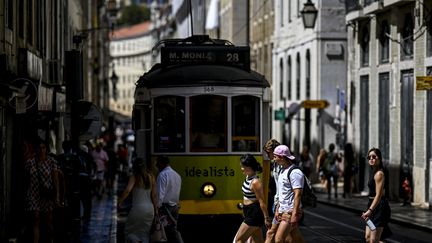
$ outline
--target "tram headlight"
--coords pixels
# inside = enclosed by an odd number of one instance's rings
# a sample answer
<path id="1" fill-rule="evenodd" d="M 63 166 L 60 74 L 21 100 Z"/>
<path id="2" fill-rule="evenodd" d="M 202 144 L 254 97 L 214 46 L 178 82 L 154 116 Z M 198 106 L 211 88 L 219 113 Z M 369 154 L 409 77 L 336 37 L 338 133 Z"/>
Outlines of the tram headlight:
<path id="1" fill-rule="evenodd" d="M 209 182 L 207 182 L 203 184 L 201 188 L 201 194 L 205 197 L 209 198 L 213 197 L 216 193 L 216 187 L 213 183 Z"/>

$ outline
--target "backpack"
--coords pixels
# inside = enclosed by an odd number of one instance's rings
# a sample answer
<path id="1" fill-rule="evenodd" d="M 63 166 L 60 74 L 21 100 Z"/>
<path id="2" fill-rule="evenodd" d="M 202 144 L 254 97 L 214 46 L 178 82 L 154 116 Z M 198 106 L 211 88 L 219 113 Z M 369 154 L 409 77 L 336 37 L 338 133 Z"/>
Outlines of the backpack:
<path id="1" fill-rule="evenodd" d="M 301 198 L 302 208 L 306 208 L 308 207 L 315 208 L 317 203 L 317 196 L 314 194 L 312 186 L 310 181 L 303 173 L 304 177 L 304 180 L 303 185 Z M 293 169 L 298 169 L 301 171 L 299 167 L 297 166 L 292 166 L 288 171 L 287 176 L 289 181 L 290 179 L 290 175 Z"/>
<path id="2" fill-rule="evenodd" d="M 333 173 L 333 174 L 337 172 L 336 164 L 335 160 L 335 156 L 334 153 L 328 153 L 324 161 L 323 168 L 323 170 L 324 174 L 328 175 Z"/>

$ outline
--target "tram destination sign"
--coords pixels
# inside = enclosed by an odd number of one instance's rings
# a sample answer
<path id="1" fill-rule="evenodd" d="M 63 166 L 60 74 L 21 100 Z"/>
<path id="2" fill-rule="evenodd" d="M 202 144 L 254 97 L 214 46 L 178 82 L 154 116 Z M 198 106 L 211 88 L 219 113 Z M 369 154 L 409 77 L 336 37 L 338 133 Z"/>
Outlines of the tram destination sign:
<path id="1" fill-rule="evenodd" d="M 239 47 L 233 46 L 166 46 L 161 49 L 161 61 L 162 65 L 191 64 L 211 64 L 232 66 L 244 69 L 250 71 L 250 48 L 246 46 Z"/>

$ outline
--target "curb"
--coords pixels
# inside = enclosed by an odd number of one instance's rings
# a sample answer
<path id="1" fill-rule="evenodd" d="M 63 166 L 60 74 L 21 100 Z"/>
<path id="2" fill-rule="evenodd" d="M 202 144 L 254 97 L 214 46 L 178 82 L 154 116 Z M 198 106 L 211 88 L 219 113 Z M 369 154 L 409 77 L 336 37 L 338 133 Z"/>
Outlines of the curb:
<path id="1" fill-rule="evenodd" d="M 409 222 L 408 223 L 405 219 L 401 219 L 397 217 L 399 216 L 392 215 L 390 219 L 390 222 L 396 224 L 416 229 L 427 232 L 432 233 L 432 229 L 430 226 L 426 226 Z M 347 211 L 349 211 L 360 214 L 364 211 L 357 209 L 348 206 L 337 204 L 323 200 L 322 200 L 318 198 L 317 200 L 319 203 L 334 207 L 341 208 Z"/>

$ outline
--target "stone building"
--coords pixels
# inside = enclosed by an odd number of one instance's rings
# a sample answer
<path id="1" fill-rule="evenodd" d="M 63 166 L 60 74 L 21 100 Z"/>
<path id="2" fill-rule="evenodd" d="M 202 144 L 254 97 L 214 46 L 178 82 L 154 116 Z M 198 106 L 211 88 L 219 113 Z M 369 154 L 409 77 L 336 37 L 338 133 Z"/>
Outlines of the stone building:
<path id="1" fill-rule="evenodd" d="M 432 176 L 431 172 L 432 156 L 432 93 L 431 86 L 419 86 L 422 81 L 421 76 L 432 76 L 432 2 L 420 0 L 413 1 L 395 0 L 364 0 L 356 1 L 347 1 L 347 12 L 346 21 L 348 28 L 348 87 L 349 101 L 347 125 L 348 140 L 358 148 L 360 169 L 360 188 L 365 189 L 368 178 L 368 164 L 365 157 L 369 148 L 374 147 L 379 147 L 390 171 L 390 195 L 394 200 L 402 197 L 401 185 L 406 176 L 413 186 L 413 202 L 428 206 L 432 200 Z"/>
<path id="2" fill-rule="evenodd" d="M 311 152 L 316 155 L 321 147 L 327 148 L 330 143 L 343 145 L 345 106 L 344 98 L 346 94 L 346 78 L 347 56 L 345 16 L 345 6 L 343 2 L 337 0 L 313 1 L 315 7 L 318 11 L 315 27 L 306 29 L 303 24 L 301 12 L 306 1 L 290 1 L 276 0 L 274 8 L 275 27 L 273 35 L 272 72 L 273 78 L 272 92 L 273 107 L 274 111 L 279 111 L 282 115 L 274 119 L 272 136 L 290 147 L 295 153 L 299 153 L 305 145 L 311 148 Z M 303 101 L 318 100 L 323 107 L 307 109 L 303 108 Z M 325 107 L 328 101 L 329 106 Z"/>

